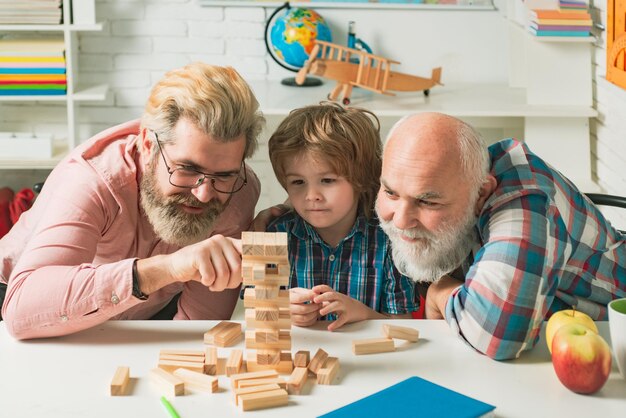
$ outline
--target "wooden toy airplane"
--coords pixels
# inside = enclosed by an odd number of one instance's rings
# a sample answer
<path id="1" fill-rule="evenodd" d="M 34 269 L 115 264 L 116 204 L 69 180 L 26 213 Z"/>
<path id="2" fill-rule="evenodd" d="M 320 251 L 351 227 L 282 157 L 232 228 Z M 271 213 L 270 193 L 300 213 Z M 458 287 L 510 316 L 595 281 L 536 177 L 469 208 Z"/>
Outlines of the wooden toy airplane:
<path id="1" fill-rule="evenodd" d="M 336 100 L 341 91 L 343 98 L 342 103 L 346 105 L 350 104 L 350 97 L 353 87 L 359 87 L 382 94 L 395 95 L 389 91 L 416 91 L 423 90 L 426 97 L 430 94 L 430 88 L 436 85 L 440 85 L 441 67 L 433 69 L 431 78 L 424 78 L 392 71 L 390 66 L 399 62 L 388 59 L 362 51 L 323 41 L 316 40 L 308 59 L 298 73 L 296 77 L 296 84 L 302 84 L 308 73 L 336 80 L 337 84 L 328 96 L 328 100 Z M 354 61 L 355 57 L 359 62 Z"/>

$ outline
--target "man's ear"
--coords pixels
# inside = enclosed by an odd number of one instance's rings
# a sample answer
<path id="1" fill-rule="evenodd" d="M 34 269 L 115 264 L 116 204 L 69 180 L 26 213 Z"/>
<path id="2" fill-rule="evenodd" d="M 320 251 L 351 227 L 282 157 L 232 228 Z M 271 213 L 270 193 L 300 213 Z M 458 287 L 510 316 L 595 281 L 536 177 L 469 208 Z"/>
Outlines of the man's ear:
<path id="1" fill-rule="evenodd" d="M 151 154 L 151 150 L 154 144 L 150 136 L 147 128 L 142 128 L 139 134 L 138 143 L 139 150 L 141 155 L 141 160 L 144 166 L 149 163 Z"/>
<path id="2" fill-rule="evenodd" d="M 477 217 L 480 213 L 486 201 L 491 195 L 497 186 L 497 181 L 493 175 L 489 174 L 485 179 L 479 191 L 479 195 L 475 207 L 475 214 Z"/>

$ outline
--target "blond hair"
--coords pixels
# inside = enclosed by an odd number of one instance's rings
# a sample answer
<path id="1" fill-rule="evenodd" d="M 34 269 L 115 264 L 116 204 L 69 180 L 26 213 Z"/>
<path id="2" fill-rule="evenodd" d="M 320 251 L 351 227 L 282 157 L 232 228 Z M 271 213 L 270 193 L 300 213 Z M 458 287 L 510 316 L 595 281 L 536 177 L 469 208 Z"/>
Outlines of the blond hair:
<path id="1" fill-rule="evenodd" d="M 370 218 L 379 186 L 381 169 L 381 157 L 380 124 L 375 115 L 368 110 L 356 108 L 345 108 L 335 103 L 326 102 L 293 110 L 282 122 L 269 140 L 269 155 L 276 176 L 281 185 L 286 189 L 285 164 L 290 160 L 307 152 L 329 164 L 337 175 L 343 176 L 351 183 L 359 197 L 359 205 L 366 217 Z"/>
<path id="2" fill-rule="evenodd" d="M 252 157 L 258 145 L 257 139 L 265 121 L 259 109 L 259 104 L 247 83 L 243 79 L 233 67 L 220 67 L 199 62 L 195 62 L 169 72 L 153 87 L 141 121 L 142 127 L 158 133 L 159 140 L 165 143 L 172 143 L 176 140 L 171 133 L 180 118 L 187 118 L 199 129 L 219 141 L 229 142 L 244 134 L 246 139 L 245 158 Z M 153 154 L 158 147 L 152 147 Z"/>

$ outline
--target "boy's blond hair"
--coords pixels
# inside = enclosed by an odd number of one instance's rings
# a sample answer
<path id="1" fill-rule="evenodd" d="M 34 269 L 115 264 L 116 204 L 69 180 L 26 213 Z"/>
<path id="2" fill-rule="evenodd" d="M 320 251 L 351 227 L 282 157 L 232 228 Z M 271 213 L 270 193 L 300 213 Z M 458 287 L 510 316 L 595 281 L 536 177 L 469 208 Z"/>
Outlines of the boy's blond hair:
<path id="1" fill-rule="evenodd" d="M 157 132 L 160 141 L 164 143 L 172 143 L 177 140 L 171 133 L 180 118 L 187 118 L 200 130 L 222 142 L 229 142 L 244 134 L 246 138 L 245 158 L 251 157 L 258 146 L 257 138 L 263 127 L 264 119 L 259 109 L 259 104 L 249 86 L 233 68 L 217 66 L 196 62 L 181 68 L 170 71 L 153 87 L 141 121 L 142 127 Z M 157 147 L 152 147 L 153 154 L 157 152 Z"/>
<path id="2" fill-rule="evenodd" d="M 337 174 L 344 177 L 352 184 L 359 199 L 360 208 L 367 218 L 371 216 L 380 181 L 381 165 L 381 155 L 380 124 L 375 115 L 368 110 L 357 108 L 345 108 L 336 103 L 326 102 L 293 110 L 282 122 L 269 140 L 269 155 L 276 176 L 281 185 L 286 189 L 285 165 L 287 161 L 308 152 L 314 157 L 327 162 Z"/>

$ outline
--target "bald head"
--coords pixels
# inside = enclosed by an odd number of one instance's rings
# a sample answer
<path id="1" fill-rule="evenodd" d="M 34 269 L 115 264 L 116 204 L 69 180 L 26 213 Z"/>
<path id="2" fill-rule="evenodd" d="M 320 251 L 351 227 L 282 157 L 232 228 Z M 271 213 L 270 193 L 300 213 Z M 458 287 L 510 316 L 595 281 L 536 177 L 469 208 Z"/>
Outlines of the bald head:
<path id="1" fill-rule="evenodd" d="M 447 172 L 454 177 L 448 180 L 467 182 L 474 188 L 478 188 L 489 169 L 489 162 L 487 150 L 479 133 L 469 125 L 457 118 L 439 113 L 429 112 L 407 116 L 396 123 L 389 132 L 384 149 L 384 160 L 391 154 L 399 156 L 408 161 L 418 162 L 422 165 L 426 165 L 436 171 Z"/>

